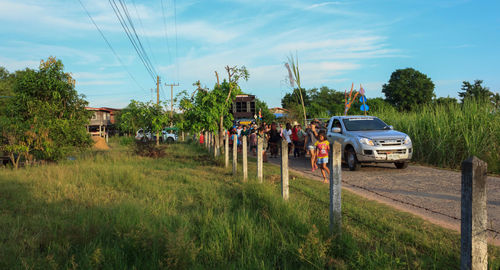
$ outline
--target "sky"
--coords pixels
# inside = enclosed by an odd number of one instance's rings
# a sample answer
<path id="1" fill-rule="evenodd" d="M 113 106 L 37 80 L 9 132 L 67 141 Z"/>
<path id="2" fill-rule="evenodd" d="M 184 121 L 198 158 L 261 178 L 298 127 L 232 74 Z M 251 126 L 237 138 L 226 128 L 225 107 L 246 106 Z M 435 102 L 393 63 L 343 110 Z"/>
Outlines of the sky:
<path id="1" fill-rule="evenodd" d="M 303 88 L 326 87 L 342 91 L 350 88 L 352 82 L 357 89 L 362 84 L 368 98 L 383 97 L 382 86 L 396 69 L 411 67 L 427 75 L 435 83 L 435 96 L 456 97 L 463 81 L 481 79 L 492 92 L 500 92 L 500 1 L 444 0 L 426 1 L 418 0 L 337 1 L 275 0 L 218 0 L 210 1 L 178 0 L 122 0 L 129 13 L 139 39 L 154 69 L 161 80 L 160 97 L 162 101 L 170 98 L 170 88 L 164 84 L 179 83 L 174 89 L 174 95 L 185 89 L 190 93 L 195 90 L 193 83 L 199 79 L 203 86 L 212 88 L 216 82 L 215 71 L 223 78 L 227 78 L 224 66 L 246 66 L 250 74 L 249 80 L 240 82 L 243 92 L 255 95 L 272 107 L 279 107 L 283 96 L 291 91 L 284 64 L 292 53 L 298 57 Z M 110 1 L 98 0 L 81 0 L 85 10 L 78 0 L 0 0 L 0 65 L 12 72 L 26 67 L 37 68 L 41 60 L 53 55 L 64 62 L 66 72 L 71 72 L 76 81 L 76 91 L 85 95 L 91 106 L 124 107 L 133 99 L 143 101 L 156 100 L 156 82 L 140 59 L 113 10 Z M 109 47 L 88 16 L 86 9 L 113 49 Z"/>

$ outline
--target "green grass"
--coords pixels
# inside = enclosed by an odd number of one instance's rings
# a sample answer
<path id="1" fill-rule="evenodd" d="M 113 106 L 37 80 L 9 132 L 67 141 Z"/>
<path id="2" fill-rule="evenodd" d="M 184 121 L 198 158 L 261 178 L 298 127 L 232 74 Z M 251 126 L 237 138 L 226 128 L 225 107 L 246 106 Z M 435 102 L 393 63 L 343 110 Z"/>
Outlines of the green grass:
<path id="1" fill-rule="evenodd" d="M 391 106 L 373 113 L 400 131 L 407 133 L 411 137 L 414 147 L 413 160 L 421 163 L 450 168 L 459 169 L 462 161 L 474 154 L 488 163 L 488 172 L 500 174 L 500 112 L 493 113 L 490 105 L 472 100 L 467 101 L 463 104 L 425 105 L 419 106 L 416 110 L 409 112 L 398 112 Z"/>
<path id="2" fill-rule="evenodd" d="M 251 181 L 244 183 L 230 176 L 230 169 L 224 169 L 218 161 L 214 161 L 198 146 L 186 144 L 169 145 L 167 157 L 156 160 L 134 156 L 116 142 L 112 151 L 83 153 L 77 160 L 44 166 L 14 170 L 0 169 L 0 269 L 158 269 L 325 269 L 459 269 L 459 234 L 441 228 L 413 216 L 356 196 L 348 192 L 343 191 L 343 233 L 341 237 L 330 237 L 328 230 L 328 190 L 326 185 L 310 180 L 298 178 L 291 180 L 290 199 L 287 203 L 280 198 L 279 167 L 265 166 L 265 184 L 255 183 L 255 167 L 253 163 L 249 167 Z M 489 247 L 490 266 L 494 269 L 500 268 L 500 252 L 498 248 Z"/>

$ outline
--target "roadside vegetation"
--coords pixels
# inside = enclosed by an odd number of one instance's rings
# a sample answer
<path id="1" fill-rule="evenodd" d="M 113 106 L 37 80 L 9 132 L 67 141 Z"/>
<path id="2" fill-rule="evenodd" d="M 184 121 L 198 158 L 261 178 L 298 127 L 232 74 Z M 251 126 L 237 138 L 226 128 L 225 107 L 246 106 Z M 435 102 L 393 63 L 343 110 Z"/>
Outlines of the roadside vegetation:
<path id="1" fill-rule="evenodd" d="M 44 166 L 27 167 L 22 170 L 0 169 L 0 269 L 89 269 L 155 269 L 159 268 L 180 269 L 222 268 L 231 269 L 298 269 L 455 269 L 459 268 L 460 238 L 456 232 L 446 230 L 408 214 L 345 192 L 342 198 L 344 231 L 341 237 L 330 237 L 328 230 L 328 187 L 322 183 L 292 176 L 289 201 L 284 203 L 279 192 L 279 168 L 265 165 L 265 184 L 256 183 L 251 172 L 249 182 L 245 183 L 235 180 L 219 161 L 211 159 L 203 148 L 190 144 L 174 144 L 168 146 L 165 157 L 155 159 L 138 156 L 117 140 L 111 144 L 113 150 L 104 152 L 90 151 L 79 155 L 76 160 L 68 160 Z M 490 268 L 500 268 L 500 249 L 489 247 Z M 255 166 L 252 161 L 248 170 L 255 173 Z"/>
<path id="2" fill-rule="evenodd" d="M 459 169 L 462 161 L 473 155 L 477 156 L 488 163 L 488 171 L 493 173 L 500 174 L 500 113 L 496 111 L 487 103 L 472 99 L 468 99 L 462 104 L 455 103 L 433 104 L 422 105 L 411 111 L 398 112 L 395 108 L 387 106 L 379 109 L 373 114 L 390 124 L 396 129 L 406 133 L 411 137 L 414 148 L 413 160 L 417 162 L 441 167 Z"/>

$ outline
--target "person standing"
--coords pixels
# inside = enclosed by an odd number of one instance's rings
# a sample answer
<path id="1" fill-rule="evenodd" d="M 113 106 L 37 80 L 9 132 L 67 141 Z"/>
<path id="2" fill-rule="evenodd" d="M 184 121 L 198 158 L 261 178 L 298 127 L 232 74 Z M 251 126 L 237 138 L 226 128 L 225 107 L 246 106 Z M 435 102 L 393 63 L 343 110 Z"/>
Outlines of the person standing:
<path id="1" fill-rule="evenodd" d="M 256 155 L 257 141 L 257 130 L 255 129 L 254 128 L 251 132 L 250 137 L 249 135 L 250 152 L 252 152 L 254 156 Z"/>
<path id="2" fill-rule="evenodd" d="M 318 134 L 316 130 L 316 122 L 313 121 L 310 125 L 308 129 L 306 131 L 306 135 L 304 145 L 304 150 L 305 150 L 310 154 L 311 162 L 311 167 L 312 171 L 316 170 L 317 166 L 315 162 L 315 142 L 316 144 Z"/>
<path id="3" fill-rule="evenodd" d="M 276 123 L 273 122 L 271 125 L 271 128 L 268 133 L 269 140 L 270 156 L 276 158 L 278 154 L 278 145 L 281 139 L 281 137 L 279 132 L 277 129 Z"/>
<path id="4" fill-rule="evenodd" d="M 328 152 L 330 148 L 328 140 L 326 140 L 326 134 L 324 130 L 321 130 L 318 135 L 318 142 L 317 140 L 315 144 L 316 152 L 316 162 L 320 167 L 323 178 L 323 183 L 327 183 L 328 181 L 327 175 L 329 176 L 330 172 L 328 167 L 327 167 L 329 156 Z"/>
<path id="5" fill-rule="evenodd" d="M 288 145 L 288 155 L 289 155 L 293 147 L 291 139 L 292 129 L 291 124 L 289 123 L 287 123 L 285 128 L 282 133 L 283 133 L 283 139 L 287 141 Z"/>
<path id="6" fill-rule="evenodd" d="M 300 153 L 299 154 L 299 149 L 298 140 L 299 142 L 298 135 L 298 125 L 295 125 L 292 129 L 291 139 L 294 146 L 293 148 L 294 150 L 294 158 L 298 157 Z"/>

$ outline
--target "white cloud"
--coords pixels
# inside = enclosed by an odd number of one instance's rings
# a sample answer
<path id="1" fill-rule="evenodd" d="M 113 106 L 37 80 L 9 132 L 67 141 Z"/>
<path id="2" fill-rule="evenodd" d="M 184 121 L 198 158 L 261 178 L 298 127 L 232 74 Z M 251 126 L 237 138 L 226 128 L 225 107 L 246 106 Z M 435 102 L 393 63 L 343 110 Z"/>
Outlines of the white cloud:
<path id="1" fill-rule="evenodd" d="M 340 2 L 321 2 L 323 3 L 314 4 L 309 6 L 305 8 L 306 10 L 313 9 L 326 6 L 331 5 L 337 5 L 342 3 Z"/>

